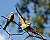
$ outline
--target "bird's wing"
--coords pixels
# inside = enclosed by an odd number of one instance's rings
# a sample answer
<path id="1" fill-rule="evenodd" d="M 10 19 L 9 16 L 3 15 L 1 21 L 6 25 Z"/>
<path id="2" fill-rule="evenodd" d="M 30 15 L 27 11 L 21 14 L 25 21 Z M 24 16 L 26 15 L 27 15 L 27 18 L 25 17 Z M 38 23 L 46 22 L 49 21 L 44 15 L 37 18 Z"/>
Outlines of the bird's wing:
<path id="1" fill-rule="evenodd" d="M 12 13 L 10 13 L 8 17 L 8 21 L 13 21 L 14 17 L 14 14 Z"/>
<path id="2" fill-rule="evenodd" d="M 23 18 L 17 9 L 16 7 L 17 13 L 18 11 L 18 16 L 21 24 L 25 24 L 25 22 Z"/>

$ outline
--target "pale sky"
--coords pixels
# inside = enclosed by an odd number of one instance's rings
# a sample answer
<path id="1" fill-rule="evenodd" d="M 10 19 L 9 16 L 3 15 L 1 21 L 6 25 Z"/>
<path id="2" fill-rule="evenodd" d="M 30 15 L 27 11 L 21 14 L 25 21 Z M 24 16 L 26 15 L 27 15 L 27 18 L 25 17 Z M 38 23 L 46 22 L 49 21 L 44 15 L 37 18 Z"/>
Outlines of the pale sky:
<path id="1" fill-rule="evenodd" d="M 5 40 L 5 36 L 2 34 L 0 34 L 0 40 Z"/>

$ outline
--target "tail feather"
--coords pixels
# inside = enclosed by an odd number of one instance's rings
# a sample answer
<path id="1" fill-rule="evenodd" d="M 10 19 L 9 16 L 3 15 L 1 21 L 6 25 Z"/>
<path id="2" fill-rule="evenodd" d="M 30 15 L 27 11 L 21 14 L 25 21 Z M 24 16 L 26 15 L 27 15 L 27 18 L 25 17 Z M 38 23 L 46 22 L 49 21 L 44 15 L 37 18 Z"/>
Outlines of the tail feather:
<path id="1" fill-rule="evenodd" d="M 43 38 L 42 35 L 37 32 L 36 31 L 36 30 L 30 27 L 28 27 L 27 30 L 31 32 L 40 36 Z"/>
<path id="2" fill-rule="evenodd" d="M 27 27 L 26 29 L 31 32 L 35 34 L 36 32 L 36 30 L 30 27 Z"/>

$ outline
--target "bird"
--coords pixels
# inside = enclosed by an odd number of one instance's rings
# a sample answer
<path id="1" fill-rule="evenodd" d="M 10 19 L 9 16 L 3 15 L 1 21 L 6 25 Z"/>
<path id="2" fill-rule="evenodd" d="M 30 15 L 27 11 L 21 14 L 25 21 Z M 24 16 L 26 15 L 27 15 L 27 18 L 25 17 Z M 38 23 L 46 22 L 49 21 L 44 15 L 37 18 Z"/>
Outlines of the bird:
<path id="1" fill-rule="evenodd" d="M 17 7 L 16 9 L 18 13 L 17 14 L 21 24 L 23 24 L 19 27 L 22 27 L 20 28 L 24 30 L 30 35 L 28 32 L 29 31 L 42 37 L 40 38 L 44 40 L 46 40 L 41 36 L 44 34 L 39 33 L 34 29 L 30 27 L 31 25 L 31 23 L 26 23 L 23 18 L 21 14 L 18 10 Z"/>
<path id="2" fill-rule="evenodd" d="M 7 20 L 6 24 L 3 29 L 6 30 L 6 27 L 13 21 L 14 17 L 14 12 L 11 12 L 8 17 Z"/>
<path id="3" fill-rule="evenodd" d="M 31 23 L 25 23 L 24 19 L 23 18 L 21 15 L 21 14 L 17 9 L 16 7 L 16 9 L 18 13 L 17 14 L 21 24 L 22 24 L 21 27 L 21 28 L 25 30 L 25 28 L 28 32 L 29 31 L 33 33 L 37 33 L 36 32 L 33 28 L 29 27 L 31 26 Z"/>

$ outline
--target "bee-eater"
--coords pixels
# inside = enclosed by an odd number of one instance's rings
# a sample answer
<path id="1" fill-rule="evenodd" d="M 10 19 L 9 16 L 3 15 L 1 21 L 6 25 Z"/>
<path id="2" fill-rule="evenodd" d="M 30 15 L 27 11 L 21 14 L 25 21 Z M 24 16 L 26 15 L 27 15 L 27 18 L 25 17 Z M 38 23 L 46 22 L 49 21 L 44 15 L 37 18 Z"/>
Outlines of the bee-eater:
<path id="1" fill-rule="evenodd" d="M 22 24 L 21 27 L 23 29 L 30 35 L 28 32 L 29 31 L 42 37 L 43 40 L 42 34 L 39 33 L 34 29 L 30 27 L 31 25 L 31 23 L 26 23 L 21 15 L 17 9 L 16 7 L 16 9 L 18 13 L 17 14 L 21 24 Z"/>
<path id="2" fill-rule="evenodd" d="M 6 30 L 6 28 L 9 24 L 9 23 L 13 21 L 14 17 L 14 13 L 12 12 L 11 12 L 8 17 L 7 20 L 7 22 L 4 28 L 2 29 Z"/>
<path id="3" fill-rule="evenodd" d="M 29 23 L 25 23 L 24 19 L 23 18 L 17 9 L 16 7 L 16 9 L 18 13 L 19 14 L 17 14 L 21 24 L 23 25 L 21 26 L 23 30 L 24 29 L 25 29 L 33 33 L 37 33 L 36 32 L 33 28 L 30 27 L 31 24 Z"/>

